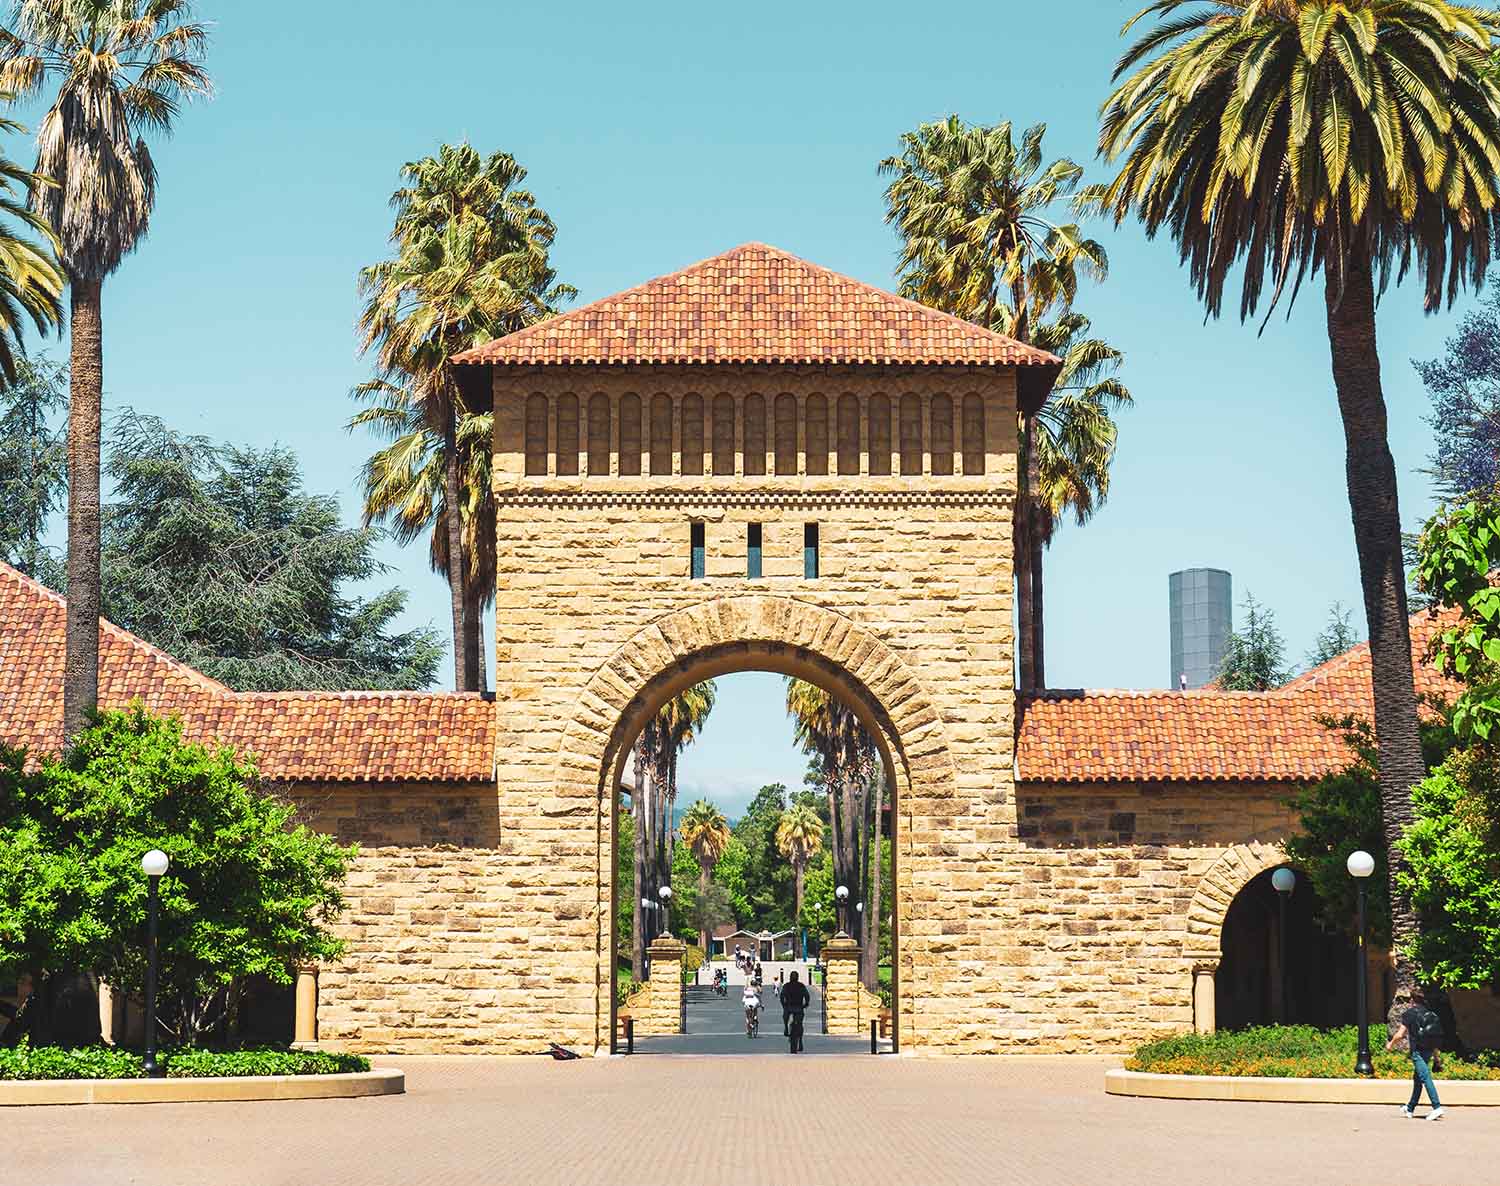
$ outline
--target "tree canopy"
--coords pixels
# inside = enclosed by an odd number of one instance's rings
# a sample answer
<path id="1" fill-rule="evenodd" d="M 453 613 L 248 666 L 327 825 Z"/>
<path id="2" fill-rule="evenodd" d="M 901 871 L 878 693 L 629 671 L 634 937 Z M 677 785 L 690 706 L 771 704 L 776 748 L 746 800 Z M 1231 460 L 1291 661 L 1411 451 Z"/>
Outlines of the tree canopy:
<path id="1" fill-rule="evenodd" d="M 61 563 L 43 544 L 49 518 L 61 508 L 67 489 L 66 435 L 56 420 L 68 403 L 67 366 L 44 358 L 22 358 L 16 362 L 16 382 L 0 387 L 0 557 L 30 577 L 54 586 L 61 583 Z"/>
<path id="2" fill-rule="evenodd" d="M 230 446 L 175 432 L 153 417 L 125 415 L 114 425 L 107 467 L 115 482 L 115 500 L 104 510 L 104 616 L 208 675 L 240 690 L 424 688 L 433 681 L 442 647 L 431 629 L 397 630 L 407 595 L 394 587 L 368 598 L 352 595 L 347 586 L 379 576 L 385 569 L 374 557 L 378 531 L 342 525 L 337 499 L 305 492 L 299 462 L 288 450 Z"/>
<path id="3" fill-rule="evenodd" d="M 1245 618 L 1242 628 L 1230 632 L 1216 682 L 1220 689 L 1233 691 L 1266 691 L 1286 683 L 1291 674 L 1285 659 L 1285 645 L 1272 611 L 1258 602 L 1248 592 L 1243 606 Z"/>
<path id="4" fill-rule="evenodd" d="M 140 861 L 155 847 L 167 853 L 171 866 L 161 882 L 160 973 L 164 1025 L 181 1041 L 193 1042 L 234 1008 L 247 977 L 260 976 L 287 985 L 297 962 L 336 958 L 342 947 L 327 926 L 342 910 L 342 883 L 354 851 L 296 822 L 294 806 L 260 790 L 255 767 L 226 749 L 217 752 L 183 740 L 179 721 L 154 717 L 137 705 L 124 712 L 101 712 L 64 756 L 28 770 L 22 752 L 0 746 L 0 979 L 70 969 L 88 970 L 125 992 L 140 992 L 144 973 L 142 933 L 147 888 Z"/>

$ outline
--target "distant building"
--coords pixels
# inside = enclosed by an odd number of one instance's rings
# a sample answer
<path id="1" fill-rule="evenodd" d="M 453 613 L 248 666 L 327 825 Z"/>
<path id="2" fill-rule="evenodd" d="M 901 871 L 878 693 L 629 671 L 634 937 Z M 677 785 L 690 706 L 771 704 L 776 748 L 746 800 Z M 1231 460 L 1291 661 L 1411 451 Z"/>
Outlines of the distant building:
<path id="1" fill-rule="evenodd" d="M 1172 573 L 1169 577 L 1169 602 L 1171 670 L 1169 687 L 1188 689 L 1200 688 L 1215 679 L 1221 665 L 1232 626 L 1232 578 L 1229 572 L 1211 568 L 1193 568 Z"/>

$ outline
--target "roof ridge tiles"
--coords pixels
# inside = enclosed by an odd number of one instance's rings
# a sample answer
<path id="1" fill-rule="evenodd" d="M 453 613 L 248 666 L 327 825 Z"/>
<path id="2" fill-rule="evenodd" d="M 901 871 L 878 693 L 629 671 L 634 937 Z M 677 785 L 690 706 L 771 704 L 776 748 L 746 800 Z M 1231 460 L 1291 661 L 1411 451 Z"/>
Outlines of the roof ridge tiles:
<path id="1" fill-rule="evenodd" d="M 580 306 L 456 355 L 459 364 L 667 363 L 700 364 L 752 362 L 1059 365 L 1060 360 L 1048 352 L 767 244 L 752 241 Z M 809 292 L 752 274 L 719 276 L 700 288 L 683 282 L 757 254 L 768 264 L 803 271 Z M 854 304 L 853 312 L 838 326 L 821 324 L 813 285 L 843 290 L 843 306 Z M 713 297 L 728 295 L 746 300 L 760 296 L 764 309 L 727 310 L 713 305 Z M 811 325 L 777 324 L 778 308 L 783 317 L 807 314 Z M 559 342 L 575 329 L 584 329 L 579 342 Z M 705 310 L 716 324 L 705 325 Z M 781 343 L 768 349 L 768 339 Z"/>

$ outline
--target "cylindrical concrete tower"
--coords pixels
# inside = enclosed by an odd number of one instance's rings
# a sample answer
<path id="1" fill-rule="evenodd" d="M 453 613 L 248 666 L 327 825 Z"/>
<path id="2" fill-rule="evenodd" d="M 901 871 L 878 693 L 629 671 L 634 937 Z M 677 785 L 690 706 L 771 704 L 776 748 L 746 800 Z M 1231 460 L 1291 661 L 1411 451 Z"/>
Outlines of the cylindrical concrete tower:
<path id="1" fill-rule="evenodd" d="M 1217 676 L 1232 626 L 1232 580 L 1230 572 L 1211 568 L 1194 568 L 1171 573 L 1169 579 L 1170 648 L 1171 665 L 1170 687 L 1191 689 L 1204 686 Z"/>

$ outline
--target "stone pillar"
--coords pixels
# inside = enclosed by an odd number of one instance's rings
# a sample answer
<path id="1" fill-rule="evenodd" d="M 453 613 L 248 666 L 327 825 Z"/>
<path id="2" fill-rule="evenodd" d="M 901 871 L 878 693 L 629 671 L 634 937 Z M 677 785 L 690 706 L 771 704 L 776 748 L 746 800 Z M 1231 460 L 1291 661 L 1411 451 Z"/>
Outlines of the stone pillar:
<path id="1" fill-rule="evenodd" d="M 116 1040 L 114 1023 L 115 1011 L 115 995 L 110 985 L 101 980 L 98 984 L 97 993 L 98 1010 L 102 1043 L 113 1046 Z"/>
<path id="2" fill-rule="evenodd" d="M 293 1047 L 299 1049 L 316 1049 L 318 1045 L 318 1026 L 317 1019 L 318 997 L 318 969 L 316 965 L 299 965 L 296 972 L 294 1038 Z"/>
<path id="3" fill-rule="evenodd" d="M 1217 963 L 1196 965 L 1193 971 L 1193 1012 L 1195 1033 L 1210 1034 L 1216 1031 L 1215 1004 L 1215 978 Z"/>
<path id="4" fill-rule="evenodd" d="M 859 969 L 860 945 L 846 934 L 841 933 L 822 947 L 822 956 L 826 970 L 823 990 L 826 999 L 827 1031 L 830 1035 L 859 1035 L 861 1022 Z"/>
<path id="5" fill-rule="evenodd" d="M 686 948 L 686 944 L 664 932 L 649 944 L 650 975 L 650 1001 L 646 1015 L 636 1019 L 636 1036 L 673 1035 L 682 1032 L 682 1005 L 683 1001 L 682 970 Z"/>

